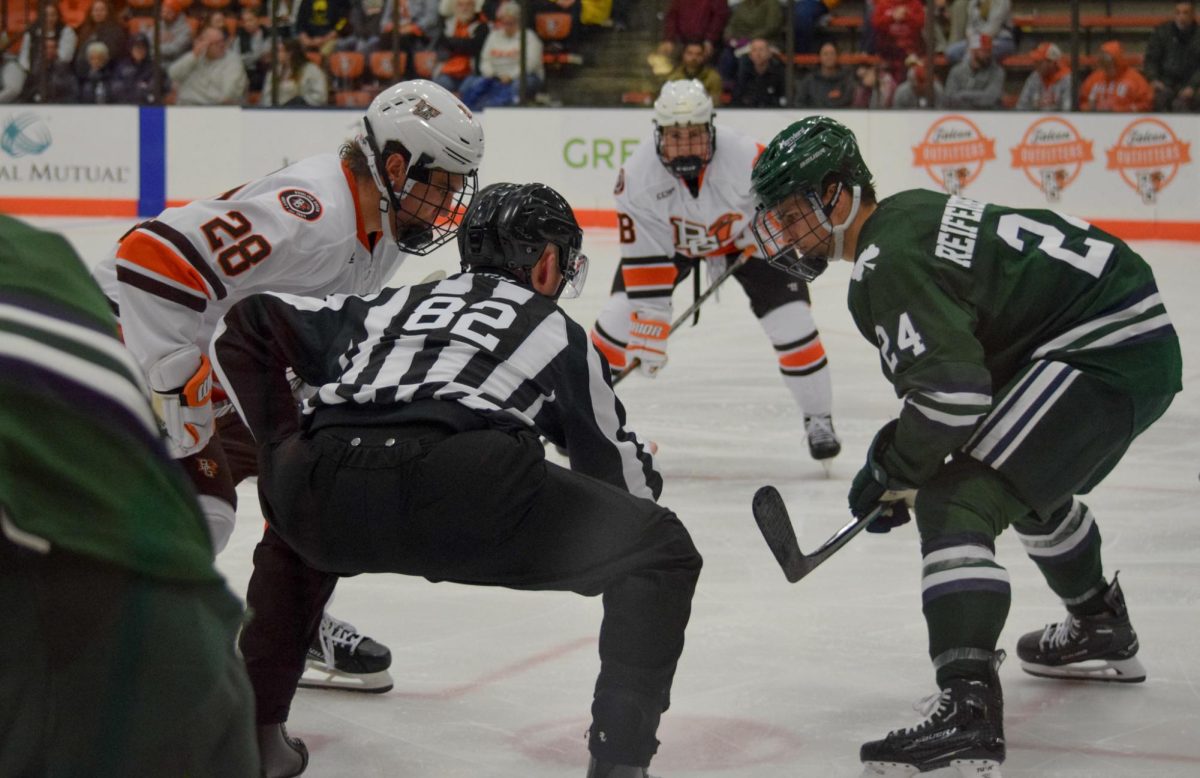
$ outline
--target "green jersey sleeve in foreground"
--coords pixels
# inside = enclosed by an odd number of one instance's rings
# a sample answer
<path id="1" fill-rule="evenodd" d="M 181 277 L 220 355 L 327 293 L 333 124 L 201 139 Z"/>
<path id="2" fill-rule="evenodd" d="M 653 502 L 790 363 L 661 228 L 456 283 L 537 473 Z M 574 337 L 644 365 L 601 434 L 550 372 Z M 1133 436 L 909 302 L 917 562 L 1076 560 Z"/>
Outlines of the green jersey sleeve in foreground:
<path id="1" fill-rule="evenodd" d="M 106 302 L 71 247 L 59 236 L 35 230 L 13 219 L 0 216 L 0 504 L 7 530 L 31 545 L 53 545 L 154 577 L 193 581 L 218 580 L 211 562 L 211 546 L 202 514 L 181 468 L 170 458 L 162 444 L 139 370 L 116 336 L 116 327 Z"/>

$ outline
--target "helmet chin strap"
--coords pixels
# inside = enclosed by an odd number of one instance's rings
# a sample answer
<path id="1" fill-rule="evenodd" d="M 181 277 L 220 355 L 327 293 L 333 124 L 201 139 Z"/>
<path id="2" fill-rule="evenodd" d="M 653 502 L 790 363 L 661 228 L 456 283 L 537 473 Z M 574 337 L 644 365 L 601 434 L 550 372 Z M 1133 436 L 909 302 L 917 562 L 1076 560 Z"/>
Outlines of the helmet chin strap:
<path id="1" fill-rule="evenodd" d="M 852 202 L 850 211 L 845 221 L 837 225 L 833 225 L 829 218 L 830 213 L 840 197 L 843 190 L 843 185 L 839 183 L 838 188 L 828 209 L 823 208 L 818 211 L 821 216 L 821 225 L 833 238 L 833 247 L 827 259 L 831 261 L 838 261 L 846 258 L 843 255 L 845 247 L 845 232 L 855 220 L 861 204 L 861 187 L 855 184 L 851 188 Z"/>
<path id="2" fill-rule="evenodd" d="M 365 135 L 359 134 L 355 140 L 363 152 L 370 172 L 379 193 L 378 207 L 380 212 L 381 228 L 385 239 L 398 243 L 393 227 L 393 221 L 390 216 L 391 204 L 388 193 L 388 188 L 385 184 L 376 162 L 376 155 L 372 145 Z"/>

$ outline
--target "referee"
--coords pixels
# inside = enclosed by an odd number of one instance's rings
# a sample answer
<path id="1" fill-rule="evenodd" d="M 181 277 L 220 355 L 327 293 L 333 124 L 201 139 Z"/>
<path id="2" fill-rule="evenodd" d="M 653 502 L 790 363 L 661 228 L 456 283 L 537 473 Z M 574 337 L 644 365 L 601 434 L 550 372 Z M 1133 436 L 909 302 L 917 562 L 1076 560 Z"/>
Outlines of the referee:
<path id="1" fill-rule="evenodd" d="M 214 368 L 260 447 L 260 489 L 268 522 L 309 564 L 331 576 L 391 572 L 470 584 L 603 595 L 605 613 L 599 640 L 601 667 L 592 706 L 590 777 L 642 777 L 658 745 L 654 734 L 665 709 L 702 560 L 675 514 L 655 503 L 663 484 L 642 441 L 624 426 L 625 411 L 611 389 L 608 370 L 583 330 L 555 304 L 565 289 L 576 295 L 587 273 L 581 231 L 566 200 L 544 184 L 495 184 L 474 197 L 458 236 L 463 273 L 439 282 L 383 291 L 367 297 L 336 295 L 320 300 L 277 294 L 253 296 L 232 308 L 213 340 Z M 545 461 L 539 434 L 570 451 L 570 471 Z M 288 367 L 316 392 L 296 410 L 286 373 Z"/>

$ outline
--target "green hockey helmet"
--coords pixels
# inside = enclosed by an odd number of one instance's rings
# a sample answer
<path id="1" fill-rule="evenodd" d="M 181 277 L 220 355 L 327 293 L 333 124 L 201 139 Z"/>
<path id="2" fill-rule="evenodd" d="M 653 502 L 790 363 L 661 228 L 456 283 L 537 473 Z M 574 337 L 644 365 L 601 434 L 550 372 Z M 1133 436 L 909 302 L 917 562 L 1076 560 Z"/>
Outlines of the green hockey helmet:
<path id="1" fill-rule="evenodd" d="M 829 260 L 841 258 L 845 230 L 857 214 L 863 191 L 875 192 L 870 172 L 862 158 L 853 132 L 839 122 L 824 116 L 812 116 L 794 123 L 776 136 L 758 158 L 752 172 L 751 185 L 759 206 L 751 228 L 768 261 L 809 282 L 826 269 Z M 849 188 L 852 198 L 852 210 L 844 223 L 833 226 L 829 217 L 844 188 Z M 825 194 L 830 185 L 836 186 L 835 192 L 827 200 Z"/>

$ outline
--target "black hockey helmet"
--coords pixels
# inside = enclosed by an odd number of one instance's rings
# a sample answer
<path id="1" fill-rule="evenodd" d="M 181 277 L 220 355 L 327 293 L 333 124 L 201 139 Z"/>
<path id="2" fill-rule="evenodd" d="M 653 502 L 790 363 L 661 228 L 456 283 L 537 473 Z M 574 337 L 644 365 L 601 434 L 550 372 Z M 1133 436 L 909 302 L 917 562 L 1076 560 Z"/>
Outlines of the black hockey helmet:
<path id="1" fill-rule="evenodd" d="M 554 297 L 567 292 L 567 297 L 576 297 L 582 289 L 587 270 L 587 258 L 581 253 L 582 231 L 568 202 L 551 187 L 538 183 L 521 184 L 497 183 L 486 187 L 475 196 L 466 212 L 458 233 L 461 266 L 464 271 L 492 268 L 502 271 L 525 284 L 530 283 L 530 271 L 541 257 L 548 243 L 558 247 L 558 262 L 563 281 Z"/>

